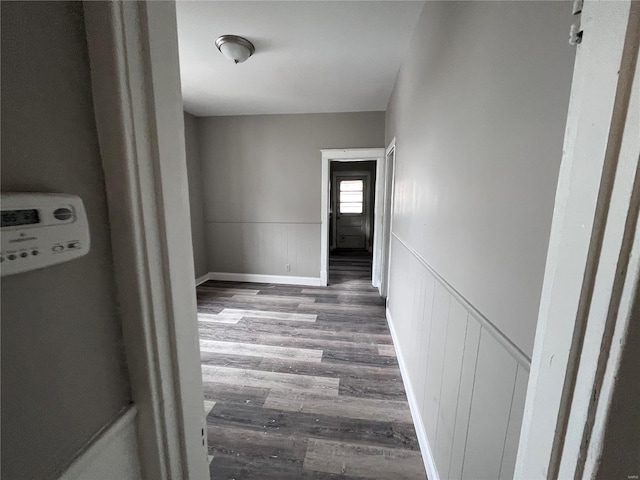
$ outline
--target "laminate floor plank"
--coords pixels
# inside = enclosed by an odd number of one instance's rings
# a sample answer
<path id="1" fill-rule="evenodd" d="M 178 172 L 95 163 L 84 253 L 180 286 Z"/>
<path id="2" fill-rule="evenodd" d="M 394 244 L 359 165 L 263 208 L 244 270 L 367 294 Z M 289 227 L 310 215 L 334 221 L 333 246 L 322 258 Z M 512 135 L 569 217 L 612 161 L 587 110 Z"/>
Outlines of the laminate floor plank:
<path id="1" fill-rule="evenodd" d="M 315 298 L 307 296 L 297 296 L 275 295 L 266 294 L 252 295 L 241 295 L 237 294 L 231 297 L 231 301 L 240 301 L 270 304 L 284 305 L 287 304 L 315 303 Z"/>
<path id="2" fill-rule="evenodd" d="M 224 325 L 220 325 L 208 324 L 199 326 L 201 335 L 205 335 L 211 338 L 216 338 L 220 339 L 229 338 L 234 338 L 241 336 L 253 337 L 260 334 L 270 334 L 294 338 L 306 338 L 324 340 L 333 340 L 356 343 L 374 344 L 381 345 L 392 345 L 392 339 L 389 334 L 381 333 L 369 333 L 354 331 L 340 331 L 327 328 L 320 328 L 319 324 L 310 329 L 303 325 L 291 329 L 292 325 L 284 325 L 281 323 L 264 323 L 257 321 L 242 321 L 235 324 L 235 328 L 229 328 Z"/>
<path id="3" fill-rule="evenodd" d="M 273 311 L 256 309 L 223 308 L 222 313 L 229 314 L 235 314 L 242 315 L 243 318 L 246 317 L 279 320 L 288 320 L 300 322 L 315 322 L 317 318 L 317 314 L 290 312 Z"/>
<path id="4" fill-rule="evenodd" d="M 269 389 L 249 386 L 221 383 L 203 380 L 203 388 L 205 401 L 210 400 L 227 404 L 238 404 L 247 406 L 260 407 L 263 405 L 270 391 Z"/>
<path id="5" fill-rule="evenodd" d="M 218 454 L 211 457 L 210 470 L 211 478 L 217 480 L 281 480 L 285 479 L 306 480 L 371 480 L 361 477 L 353 477 L 328 473 L 324 472 L 304 470 L 302 461 L 291 461 L 274 458 L 258 458 L 244 455 L 232 454 Z"/>
<path id="6" fill-rule="evenodd" d="M 384 299 L 379 297 L 375 298 L 366 296 L 340 295 L 330 297 L 328 296 L 319 296 L 316 298 L 314 303 L 319 304 L 344 305 L 375 306 L 385 306 Z"/>
<path id="7" fill-rule="evenodd" d="M 265 434 L 274 433 L 288 436 L 311 437 L 350 442 L 357 442 L 377 446 L 418 450 L 419 446 L 413 425 L 406 423 L 400 423 L 384 421 L 364 420 L 314 413 L 284 411 L 276 409 L 270 409 L 263 407 L 258 409 L 248 406 L 226 404 L 222 402 L 217 402 L 207 418 L 207 424 L 233 428 L 238 426 Z"/>
<path id="8" fill-rule="evenodd" d="M 348 396 L 368 398 L 379 399 L 405 399 L 406 395 L 403 384 L 401 382 L 381 380 L 374 382 L 365 379 L 357 378 L 344 378 L 340 380 L 339 394 Z"/>
<path id="9" fill-rule="evenodd" d="M 410 412 L 406 410 L 404 401 L 380 400 L 357 398 L 341 396 L 335 397 L 301 394 L 283 394 L 279 392 L 270 392 L 264 404 L 264 408 L 331 415 L 364 420 L 381 420 L 395 422 L 412 423 L 412 418 Z"/>
<path id="10" fill-rule="evenodd" d="M 241 454 L 254 456 L 266 459 L 275 458 L 294 460 L 304 460 L 308 439 L 293 435 L 284 435 L 274 432 L 266 432 L 243 428 L 219 426 L 208 430 L 208 437 L 209 453 L 215 455 L 214 452 L 234 454 Z"/>
<path id="11" fill-rule="evenodd" d="M 256 295 L 261 291 L 254 289 L 248 289 L 229 287 L 222 287 L 210 286 L 205 283 L 197 287 L 199 292 L 205 292 L 209 294 L 218 294 L 222 296 L 232 296 L 237 294 L 246 295 Z"/>
<path id="12" fill-rule="evenodd" d="M 320 362 L 322 358 L 322 350 L 316 350 L 308 348 L 294 348 L 290 347 L 274 346 L 267 343 L 244 343 L 202 339 L 200 341 L 200 348 L 201 352 L 205 352 L 247 356 L 252 356 L 264 358 L 277 358 L 291 360 L 301 360 L 315 362 Z"/>
<path id="13" fill-rule="evenodd" d="M 328 362 L 311 362 L 286 360 L 275 358 L 263 358 L 250 356 L 234 355 L 206 352 L 201 352 L 201 361 L 203 365 L 225 366 L 235 368 L 297 374 L 345 379 L 351 378 L 373 382 L 386 380 L 396 382 L 401 382 L 401 377 L 398 369 L 354 364 L 339 362 L 334 363 Z"/>
<path id="14" fill-rule="evenodd" d="M 401 449 L 396 449 L 315 439 L 310 439 L 304 463 L 304 469 L 339 474 L 345 474 L 360 477 L 374 477 L 381 480 L 413 480 L 425 477 L 425 472 L 420 453 Z"/>
<path id="15" fill-rule="evenodd" d="M 273 372 L 206 365 L 202 365 L 203 379 L 205 381 L 283 391 L 318 393 L 329 395 L 337 395 L 339 388 L 339 379 L 335 378 L 321 377 Z"/>
<path id="16" fill-rule="evenodd" d="M 336 350 L 324 350 L 322 362 L 333 362 L 370 365 L 384 367 L 398 368 L 397 358 L 388 356 L 382 356 L 376 353 L 372 354 L 347 352 Z"/>
<path id="17" fill-rule="evenodd" d="M 205 352 L 201 351 L 200 356 L 202 365 L 212 365 L 232 367 L 237 368 L 254 369 L 258 369 L 258 368 L 264 359 L 260 357 L 223 353 Z"/>
<path id="18" fill-rule="evenodd" d="M 242 318 L 242 316 L 238 314 L 226 314 L 222 312 L 220 313 L 206 313 L 202 312 L 197 315 L 199 322 L 207 323 L 232 324 L 237 324 Z"/>
<path id="19" fill-rule="evenodd" d="M 339 297 L 343 296 L 346 297 L 359 297 L 380 299 L 381 298 L 377 290 L 373 291 L 354 291 L 346 292 L 338 291 L 333 289 L 329 289 L 322 287 L 324 288 L 313 288 L 315 289 L 308 288 L 302 289 L 301 293 L 311 295 L 322 297 L 328 296 Z"/>
<path id="20" fill-rule="evenodd" d="M 396 357 L 395 347 L 391 344 L 386 344 L 384 345 L 377 345 L 378 354 L 384 356 L 389 356 Z"/>
<path id="21" fill-rule="evenodd" d="M 201 340 L 205 339 L 215 341 L 254 343 L 264 345 L 321 350 L 326 348 L 339 349 L 346 352 L 376 354 L 380 348 L 373 340 L 367 343 L 336 339 L 336 336 L 324 338 L 320 338 L 309 336 L 297 335 L 293 333 L 288 335 L 282 335 L 267 333 L 260 333 L 230 329 L 217 329 L 201 326 L 199 330 Z M 360 340 L 368 340 L 364 335 Z M 234 352 L 237 353 L 242 355 L 242 352 Z"/>
<path id="22" fill-rule="evenodd" d="M 198 324 L 210 466 L 211 480 L 374 480 L 405 479 L 426 480 L 418 443 L 385 315 L 385 302 L 371 285 L 371 256 L 366 252 L 350 251 L 331 254 L 328 287 L 316 287 L 219 281 L 207 281 L 197 288 Z"/>
<path id="23" fill-rule="evenodd" d="M 380 306 L 346 304 L 322 303 L 316 302 L 318 303 L 300 304 L 299 309 L 302 311 L 312 312 L 316 313 L 329 312 L 341 315 L 355 315 L 360 316 L 367 313 L 372 314 L 378 314 L 380 311 Z"/>
<path id="24" fill-rule="evenodd" d="M 342 380 L 350 378 L 365 380 L 371 382 L 375 382 L 383 380 L 388 380 L 401 383 L 400 371 L 396 368 L 391 368 L 341 362 L 322 362 L 318 363 L 286 361 L 277 359 L 262 359 L 260 364 L 257 369 L 287 373 L 292 373 L 317 376 L 334 377 Z"/>

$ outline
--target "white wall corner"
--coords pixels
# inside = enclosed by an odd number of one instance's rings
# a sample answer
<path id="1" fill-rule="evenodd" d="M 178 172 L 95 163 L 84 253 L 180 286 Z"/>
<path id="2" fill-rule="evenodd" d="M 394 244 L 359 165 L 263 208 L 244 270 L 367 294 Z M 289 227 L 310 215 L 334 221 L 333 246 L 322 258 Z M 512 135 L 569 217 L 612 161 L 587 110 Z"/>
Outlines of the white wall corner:
<path id="1" fill-rule="evenodd" d="M 408 372 L 401 348 L 397 337 L 390 311 L 387 307 L 386 312 L 386 317 L 392 338 L 398 362 L 410 409 L 426 472 L 428 480 L 439 480 L 440 478 L 437 469 L 434 456 L 428 440 L 417 399 L 411 385 Z"/>
<path id="2" fill-rule="evenodd" d="M 206 274 L 199 277 L 195 279 L 195 283 L 197 287 L 198 286 L 209 280 L 210 280 L 210 273 L 206 273 Z"/>

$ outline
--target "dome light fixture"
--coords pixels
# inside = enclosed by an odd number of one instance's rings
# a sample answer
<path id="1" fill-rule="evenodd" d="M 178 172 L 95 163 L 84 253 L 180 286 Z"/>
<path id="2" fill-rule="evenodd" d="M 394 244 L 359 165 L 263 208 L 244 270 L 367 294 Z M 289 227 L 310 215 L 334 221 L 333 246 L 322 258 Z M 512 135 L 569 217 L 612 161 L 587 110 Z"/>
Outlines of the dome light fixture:
<path id="1" fill-rule="evenodd" d="M 215 44 L 219 51 L 227 58 L 231 60 L 236 64 L 246 61 L 255 51 L 254 45 L 248 40 L 242 37 L 234 35 L 222 35 L 216 39 Z"/>

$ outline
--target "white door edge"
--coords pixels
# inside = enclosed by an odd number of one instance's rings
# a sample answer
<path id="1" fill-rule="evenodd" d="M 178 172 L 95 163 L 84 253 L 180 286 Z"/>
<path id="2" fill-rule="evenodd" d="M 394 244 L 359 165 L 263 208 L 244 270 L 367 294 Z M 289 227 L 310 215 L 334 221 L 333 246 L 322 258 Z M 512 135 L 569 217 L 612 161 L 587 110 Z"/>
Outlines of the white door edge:
<path id="1" fill-rule="evenodd" d="M 200 367 L 186 165 L 183 116 L 178 61 L 175 2 L 99 2 L 85 1 L 84 9 L 96 123 L 105 176 L 117 294 L 123 326 L 123 339 L 134 403 L 137 409 L 138 447 L 143 477 L 156 479 L 208 479 L 201 371 Z"/>

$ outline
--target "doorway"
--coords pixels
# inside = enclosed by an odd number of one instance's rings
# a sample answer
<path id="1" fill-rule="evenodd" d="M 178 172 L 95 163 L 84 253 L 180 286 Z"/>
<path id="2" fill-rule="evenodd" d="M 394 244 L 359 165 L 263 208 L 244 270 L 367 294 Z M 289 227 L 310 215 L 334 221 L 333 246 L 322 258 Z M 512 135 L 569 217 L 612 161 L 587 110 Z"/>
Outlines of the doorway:
<path id="1" fill-rule="evenodd" d="M 382 209 L 384 193 L 384 182 L 379 180 L 384 178 L 385 150 L 381 148 L 374 149 L 356 149 L 322 150 L 322 213 L 321 236 L 321 285 L 325 286 L 330 283 L 329 272 L 332 265 L 335 274 L 343 281 L 345 275 L 367 281 L 375 287 L 380 286 L 380 260 L 382 256 L 382 242 L 379 234 L 382 230 Z"/>
<path id="2" fill-rule="evenodd" d="M 373 234 L 373 206 L 375 199 L 374 189 L 376 161 L 364 161 L 362 162 L 331 162 L 330 167 L 331 177 L 330 232 L 329 285 L 354 281 L 370 283 L 372 268 Z"/>

